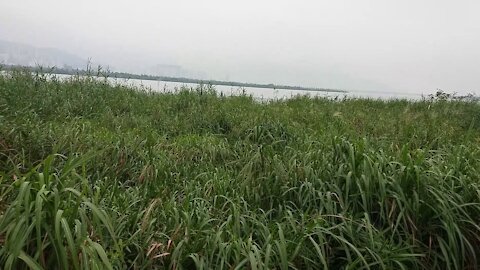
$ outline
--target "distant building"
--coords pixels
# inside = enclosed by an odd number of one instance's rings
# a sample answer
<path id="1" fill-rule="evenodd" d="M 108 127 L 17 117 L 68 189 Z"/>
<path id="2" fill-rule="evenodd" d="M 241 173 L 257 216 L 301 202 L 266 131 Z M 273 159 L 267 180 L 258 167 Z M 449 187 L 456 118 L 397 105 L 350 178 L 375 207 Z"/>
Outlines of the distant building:
<path id="1" fill-rule="evenodd" d="M 160 76 L 177 77 L 183 77 L 188 75 L 186 71 L 180 66 L 176 65 L 159 64 L 152 67 L 150 73 L 154 75 Z"/>

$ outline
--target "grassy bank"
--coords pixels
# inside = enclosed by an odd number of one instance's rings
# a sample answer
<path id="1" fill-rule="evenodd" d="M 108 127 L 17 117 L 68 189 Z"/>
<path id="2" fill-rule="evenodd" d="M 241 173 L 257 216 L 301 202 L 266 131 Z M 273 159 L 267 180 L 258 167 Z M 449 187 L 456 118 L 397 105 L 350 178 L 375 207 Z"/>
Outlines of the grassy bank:
<path id="1" fill-rule="evenodd" d="M 251 83 L 229 81 L 211 80 L 198 79 L 179 77 L 174 77 L 140 74 L 136 74 L 121 72 L 113 72 L 106 70 L 104 70 L 99 66 L 96 71 L 92 70 L 90 66 L 87 66 L 86 70 L 62 68 L 55 67 L 48 70 L 49 73 L 53 73 L 65 75 L 74 75 L 89 76 L 93 75 L 106 77 L 143 80 L 184 83 L 195 84 L 212 85 L 217 86 L 246 87 L 261 88 L 283 90 L 297 90 L 312 91 L 336 93 L 347 93 L 347 90 L 322 88 L 299 86 L 285 85 L 273 84 Z M 9 70 L 24 69 L 33 72 L 43 72 L 46 70 L 41 67 L 35 67 L 12 65 L 8 65 L 3 68 Z"/>
<path id="2" fill-rule="evenodd" d="M 20 72 L 10 72 L 0 78 L 0 262 L 3 269 L 41 268 L 46 269 L 105 269 L 109 268 L 152 269 L 162 268 L 207 269 L 473 269 L 479 268 L 480 222 L 480 107 L 474 102 L 430 101 L 415 102 L 401 101 L 351 100 L 336 101 L 302 98 L 261 104 L 246 96 L 224 98 L 210 89 L 185 90 L 175 94 L 158 94 L 116 86 L 87 78 L 75 78 L 62 82 Z"/>

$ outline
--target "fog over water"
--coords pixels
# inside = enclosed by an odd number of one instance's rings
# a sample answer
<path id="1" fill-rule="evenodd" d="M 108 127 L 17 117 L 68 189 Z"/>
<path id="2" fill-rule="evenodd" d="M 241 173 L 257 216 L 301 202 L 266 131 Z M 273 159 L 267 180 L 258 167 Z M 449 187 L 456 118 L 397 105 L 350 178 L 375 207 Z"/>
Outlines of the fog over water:
<path id="1" fill-rule="evenodd" d="M 362 1 L 354 0 L 332 1 L 250 1 L 191 0 L 169 1 L 141 0 L 137 1 L 105 0 L 65 1 L 55 0 L 35 1 L 31 0 L 11 1 L 0 1 L 0 39 L 40 47 L 57 48 L 94 62 L 112 66 L 116 70 L 140 73 L 167 66 L 196 78 L 348 89 L 410 93 L 430 93 L 439 88 L 449 91 L 480 93 L 480 0 L 449 1 L 445 0 L 399 1 L 376 0 Z"/>

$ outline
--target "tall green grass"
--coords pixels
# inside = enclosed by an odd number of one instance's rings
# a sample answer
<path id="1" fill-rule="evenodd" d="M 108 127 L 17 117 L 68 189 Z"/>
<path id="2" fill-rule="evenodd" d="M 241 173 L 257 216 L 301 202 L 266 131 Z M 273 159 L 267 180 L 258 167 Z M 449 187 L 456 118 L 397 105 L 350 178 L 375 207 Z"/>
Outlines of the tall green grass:
<path id="1" fill-rule="evenodd" d="M 219 95 L 211 88 L 183 89 L 176 93 L 154 93 L 145 89 L 134 89 L 89 77 L 73 77 L 63 82 L 46 74 L 12 71 L 0 76 L 0 265 L 2 269 L 246 269 L 478 269 L 480 263 L 480 105 L 474 102 L 440 101 L 373 100 L 361 99 L 335 101 L 304 97 L 261 103 L 248 96 L 226 97 Z"/>

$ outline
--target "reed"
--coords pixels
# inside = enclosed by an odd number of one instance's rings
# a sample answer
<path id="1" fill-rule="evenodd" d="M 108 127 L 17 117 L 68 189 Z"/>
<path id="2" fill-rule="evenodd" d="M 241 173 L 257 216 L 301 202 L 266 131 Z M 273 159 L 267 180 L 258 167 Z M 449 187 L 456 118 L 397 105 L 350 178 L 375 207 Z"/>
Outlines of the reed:
<path id="1" fill-rule="evenodd" d="M 478 103 L 446 100 L 424 100 L 420 101 L 351 99 L 337 100 L 303 97 L 260 103 L 248 96 L 225 97 L 217 94 L 213 88 L 182 89 L 178 92 L 160 93 L 113 84 L 88 76 L 60 80 L 49 74 L 20 71 L 7 71 L 0 76 L 0 264 L 2 269 L 244 269 L 480 269 L 480 108 Z"/>

